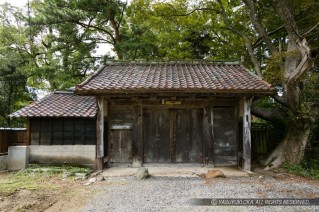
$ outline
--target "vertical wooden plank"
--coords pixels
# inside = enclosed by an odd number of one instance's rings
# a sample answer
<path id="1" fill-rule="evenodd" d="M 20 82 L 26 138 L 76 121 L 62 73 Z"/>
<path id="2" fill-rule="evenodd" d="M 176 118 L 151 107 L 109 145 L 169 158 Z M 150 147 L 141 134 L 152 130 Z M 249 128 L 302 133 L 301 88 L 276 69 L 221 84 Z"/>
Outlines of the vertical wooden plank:
<path id="1" fill-rule="evenodd" d="M 133 131 L 132 148 L 132 152 L 133 162 L 132 166 L 137 166 L 138 168 L 138 165 L 136 164 L 139 160 L 138 159 L 138 149 L 139 131 L 138 127 L 139 111 L 139 107 L 137 106 L 134 107 L 133 116 Z"/>
<path id="2" fill-rule="evenodd" d="M 213 162 L 211 158 L 212 158 L 213 145 L 213 141 L 211 131 L 211 129 L 209 125 L 208 108 L 206 107 L 204 107 L 203 122 L 203 136 L 204 150 L 203 155 L 204 153 L 204 162 L 207 166 L 207 164 Z"/>
<path id="3" fill-rule="evenodd" d="M 141 107 L 138 108 L 139 111 L 138 122 L 137 122 L 139 134 L 138 135 L 138 161 L 139 159 L 138 163 L 141 163 L 142 166 L 144 155 L 144 150 L 143 133 L 143 108 Z"/>
<path id="4" fill-rule="evenodd" d="M 169 134 L 170 128 L 170 121 L 169 110 L 163 110 L 159 109 L 161 110 L 156 110 L 157 115 L 156 120 L 157 125 L 156 128 L 156 138 L 157 150 L 156 154 L 157 162 L 164 163 L 171 162 L 170 141 L 170 132 Z"/>
<path id="5" fill-rule="evenodd" d="M 176 162 L 190 163 L 203 162 L 203 145 L 202 147 L 203 141 L 203 111 L 196 109 L 179 109 L 175 111 L 177 112 L 176 121 Z"/>
<path id="6" fill-rule="evenodd" d="M 175 110 L 170 110 L 169 113 L 169 132 L 170 150 L 170 162 L 176 162 L 176 121 L 177 111 Z M 180 161 L 179 161 L 177 162 L 182 162 Z"/>
<path id="7" fill-rule="evenodd" d="M 26 134 L 25 133 L 26 145 L 30 145 L 31 143 L 31 133 L 30 124 L 30 120 L 28 117 L 27 119 Z"/>
<path id="8" fill-rule="evenodd" d="M 40 123 L 39 119 L 31 118 L 29 118 L 30 130 L 30 145 L 39 145 L 40 127 Z"/>
<path id="9" fill-rule="evenodd" d="M 199 109 L 193 109 L 192 112 L 192 116 L 190 122 L 192 123 L 191 127 L 192 126 L 193 131 L 191 134 L 191 147 L 189 151 L 190 152 L 189 156 L 190 158 L 190 162 L 196 162 L 203 163 L 203 129 L 203 111 Z"/>
<path id="10" fill-rule="evenodd" d="M 143 115 L 142 117 L 143 111 L 141 106 L 135 106 L 134 108 L 133 127 L 133 141 L 132 154 L 133 156 L 132 167 L 141 167 L 143 160 L 143 135 L 142 131 L 143 121 Z"/>
<path id="11" fill-rule="evenodd" d="M 251 109 L 252 98 L 246 97 L 244 97 L 243 100 L 243 105 L 244 109 L 243 114 L 243 158 L 242 169 L 246 171 L 250 171 L 251 169 L 251 114 L 250 107 Z"/>
<path id="12" fill-rule="evenodd" d="M 148 162 L 153 162 L 154 155 L 154 151 L 156 151 L 155 134 L 155 128 L 154 119 L 153 117 L 154 113 L 152 110 L 146 109 L 148 110 L 143 110 L 143 148 L 144 146 L 143 154 L 143 162 L 147 163 Z"/>
<path id="13" fill-rule="evenodd" d="M 104 98 L 102 97 L 96 97 L 97 106 L 98 110 L 97 115 L 97 129 L 96 133 L 97 137 L 96 150 L 96 169 L 98 170 L 102 170 L 103 168 L 104 147 Z"/>

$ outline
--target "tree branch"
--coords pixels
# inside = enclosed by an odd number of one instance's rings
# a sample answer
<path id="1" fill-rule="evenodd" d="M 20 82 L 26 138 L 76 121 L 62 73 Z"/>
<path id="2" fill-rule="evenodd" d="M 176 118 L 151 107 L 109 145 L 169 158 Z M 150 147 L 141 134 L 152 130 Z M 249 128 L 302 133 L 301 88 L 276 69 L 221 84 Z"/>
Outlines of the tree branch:
<path id="1" fill-rule="evenodd" d="M 292 14 L 286 4 L 286 1 L 282 0 L 275 0 L 276 7 L 278 15 L 280 16 L 284 23 L 284 25 L 288 33 L 289 37 L 295 40 L 296 40 L 301 37 L 299 34 L 297 25 L 295 20 Z"/>
<path id="2" fill-rule="evenodd" d="M 196 8 L 191 11 L 187 13 L 183 14 L 158 14 L 154 16 L 158 16 L 162 17 L 164 16 L 177 17 L 184 16 L 188 16 L 197 11 L 216 11 L 215 9 L 211 8 Z"/>
<path id="3" fill-rule="evenodd" d="M 271 121 L 280 119 L 284 119 L 289 116 L 288 115 L 287 111 L 281 108 L 275 107 L 277 108 L 268 108 L 252 106 L 251 108 L 251 112 L 253 115 L 268 121 Z"/>
<path id="4" fill-rule="evenodd" d="M 258 19 L 256 15 L 255 7 L 254 2 L 253 2 L 250 0 L 243 0 L 243 1 L 248 9 L 250 18 L 254 27 L 256 30 L 260 35 L 263 41 L 264 41 L 268 48 L 268 49 L 272 55 L 273 54 L 277 52 L 277 50 L 270 39 L 266 30 L 262 25 Z"/>
<path id="5" fill-rule="evenodd" d="M 315 29 L 319 26 L 319 21 L 316 25 L 302 35 L 302 37 L 305 37 L 309 34 Z"/>
<path id="6" fill-rule="evenodd" d="M 120 19 L 119 20 L 117 26 L 119 28 L 123 19 L 125 8 L 126 10 L 127 3 L 127 1 L 123 6 L 121 13 Z"/>
<path id="7" fill-rule="evenodd" d="M 244 41 L 245 45 L 250 56 L 252 63 L 253 61 L 254 67 L 258 77 L 262 79 L 263 77 L 262 72 L 257 60 L 256 55 L 255 57 L 254 52 L 251 42 L 250 44 L 250 39 L 244 34 L 240 31 L 234 28 L 229 20 L 227 15 L 226 14 L 225 9 L 221 1 L 222 0 L 217 0 L 221 8 L 221 13 L 226 27 L 225 29 L 229 30 L 238 35 L 242 37 Z"/>
<path id="8" fill-rule="evenodd" d="M 278 32 L 284 28 L 284 25 L 281 26 L 270 32 L 268 32 L 268 36 L 271 36 Z M 254 49 L 258 47 L 262 42 L 263 41 L 262 37 L 259 37 L 253 45 L 253 47 Z"/>
<path id="9" fill-rule="evenodd" d="M 295 69 L 295 70 L 286 77 L 286 83 L 296 83 L 299 78 L 307 71 L 313 66 L 314 60 L 317 55 L 313 55 L 313 57 L 312 57 L 310 49 L 307 43 L 305 38 L 300 41 L 301 40 L 297 40 L 297 47 L 300 52 L 302 57 L 301 56 L 302 59 L 298 66 Z"/>

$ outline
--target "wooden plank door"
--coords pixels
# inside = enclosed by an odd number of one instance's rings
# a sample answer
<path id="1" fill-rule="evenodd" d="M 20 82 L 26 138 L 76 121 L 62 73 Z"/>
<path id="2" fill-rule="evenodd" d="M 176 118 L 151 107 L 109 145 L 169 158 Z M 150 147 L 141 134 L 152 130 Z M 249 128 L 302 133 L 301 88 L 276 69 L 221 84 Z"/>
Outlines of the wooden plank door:
<path id="1" fill-rule="evenodd" d="M 170 145 L 170 139 L 169 135 L 170 127 L 169 110 L 145 109 L 143 115 L 143 123 L 144 145 L 144 163 L 160 163 L 171 162 Z"/>
<path id="2" fill-rule="evenodd" d="M 143 119 L 144 147 L 144 163 L 164 163 L 168 162 L 187 163 L 203 162 L 203 139 L 202 135 L 203 119 L 203 113 L 202 109 L 163 109 L 159 110 L 149 109 L 144 111 Z"/>
<path id="3" fill-rule="evenodd" d="M 237 164 L 237 119 L 235 107 L 213 107 L 213 130 L 214 152 L 214 165 L 219 166 L 229 166 Z"/>
<path id="4" fill-rule="evenodd" d="M 132 129 L 112 129 L 110 135 L 110 162 L 112 163 L 116 162 L 117 163 L 131 163 L 132 161 Z"/>
<path id="5" fill-rule="evenodd" d="M 177 113 L 170 113 L 173 115 L 171 118 L 173 126 L 177 126 L 172 128 L 176 131 L 170 133 L 175 133 L 175 136 L 171 136 L 174 138 L 172 144 L 175 148 L 172 155 L 174 155 L 172 162 L 184 163 L 188 163 L 203 162 L 203 137 L 202 133 L 203 121 L 203 113 L 202 109 L 180 109 L 175 111 Z M 176 118 L 173 116 L 176 115 Z"/>

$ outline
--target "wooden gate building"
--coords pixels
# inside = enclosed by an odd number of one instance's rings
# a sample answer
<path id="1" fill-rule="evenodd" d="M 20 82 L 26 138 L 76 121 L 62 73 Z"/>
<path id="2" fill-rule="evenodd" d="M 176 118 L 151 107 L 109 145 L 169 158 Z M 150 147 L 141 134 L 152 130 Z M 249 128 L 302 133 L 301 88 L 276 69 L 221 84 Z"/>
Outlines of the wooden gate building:
<path id="1" fill-rule="evenodd" d="M 261 80 L 240 64 L 218 64 L 210 62 L 113 62 L 103 66 L 94 74 L 82 83 L 76 86 L 75 94 L 80 95 L 95 96 L 97 104 L 97 127 L 96 156 L 97 168 L 102 169 L 105 161 L 111 167 L 120 164 L 136 166 L 158 163 L 190 163 L 217 166 L 231 166 L 235 165 L 245 170 L 250 170 L 251 157 L 250 112 L 251 101 L 254 96 L 269 95 L 275 93 L 270 84 Z"/>

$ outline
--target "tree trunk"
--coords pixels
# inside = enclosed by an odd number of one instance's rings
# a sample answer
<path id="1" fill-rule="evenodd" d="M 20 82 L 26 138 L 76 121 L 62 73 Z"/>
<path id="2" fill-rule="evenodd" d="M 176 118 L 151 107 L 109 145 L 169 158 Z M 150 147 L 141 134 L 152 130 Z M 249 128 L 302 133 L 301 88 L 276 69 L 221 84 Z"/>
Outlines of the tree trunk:
<path id="1" fill-rule="evenodd" d="M 288 163 L 295 164 L 299 163 L 304 155 L 304 151 L 310 134 L 312 122 L 311 118 L 303 118 L 290 122 L 288 130 L 284 139 L 276 148 L 267 159 L 265 162 L 266 168 L 264 169 L 276 168 L 284 163 Z"/>

